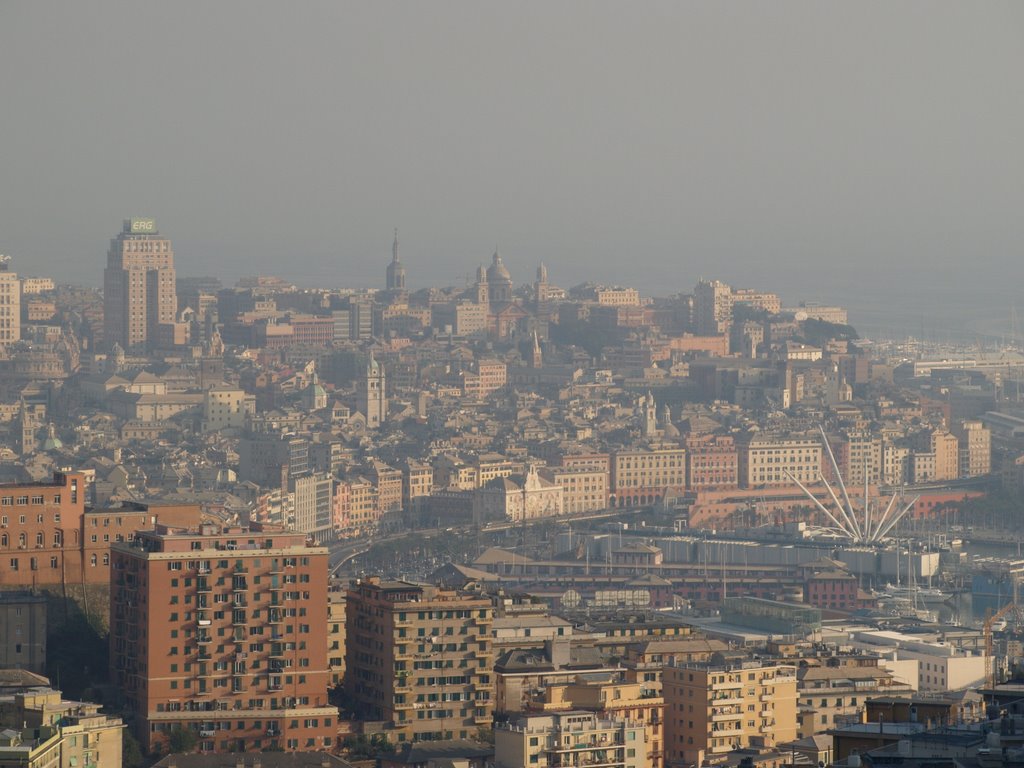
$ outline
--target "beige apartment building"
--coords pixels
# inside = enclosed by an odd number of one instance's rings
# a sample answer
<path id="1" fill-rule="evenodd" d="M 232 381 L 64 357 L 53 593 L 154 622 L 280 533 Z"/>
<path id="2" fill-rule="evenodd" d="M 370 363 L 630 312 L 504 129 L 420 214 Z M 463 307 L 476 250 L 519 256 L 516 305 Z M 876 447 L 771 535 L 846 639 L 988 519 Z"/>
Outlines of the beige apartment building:
<path id="1" fill-rule="evenodd" d="M 769 292 L 759 291 L 755 289 L 742 288 L 732 290 L 732 297 L 733 305 L 740 303 L 746 304 L 753 307 L 761 309 L 771 314 L 778 314 L 781 310 L 781 302 L 777 294 Z"/>
<path id="2" fill-rule="evenodd" d="M 473 490 L 481 486 L 479 479 L 480 471 L 478 467 L 467 463 L 455 456 L 443 455 L 436 459 L 433 464 L 433 487 L 444 490 Z M 500 476 L 507 476 L 512 474 L 511 468 L 508 473 Z"/>
<path id="3" fill-rule="evenodd" d="M 495 767 L 500 768 L 566 768 L 570 766 L 600 766 L 604 768 L 649 768 L 644 724 L 626 721 L 605 719 L 593 712 L 572 711 L 547 714 L 524 715 L 495 728 Z"/>
<path id="4" fill-rule="evenodd" d="M 702 336 L 710 336 L 728 333 L 732 322 L 733 298 L 733 291 L 729 285 L 718 281 L 707 281 L 701 280 L 694 289 L 694 309 L 696 333 Z"/>
<path id="5" fill-rule="evenodd" d="M 660 768 L 663 764 L 663 734 L 664 704 L 662 698 L 651 693 L 642 684 L 624 681 L 617 675 L 611 674 L 605 675 L 581 674 L 573 681 L 546 687 L 537 698 L 528 703 L 530 712 L 545 713 L 560 711 L 592 711 L 605 720 L 642 724 L 644 728 L 645 765 L 651 768 Z"/>
<path id="6" fill-rule="evenodd" d="M 21 295 L 35 295 L 55 290 L 55 283 L 53 279 L 48 277 L 25 277 L 21 279 L 22 286 Z"/>
<path id="7" fill-rule="evenodd" d="M 595 291 L 595 297 L 598 304 L 602 306 L 639 306 L 641 302 L 639 292 L 636 288 L 602 287 L 598 287 Z"/>
<path id="8" fill-rule="evenodd" d="M 907 482 L 910 475 L 911 452 L 907 444 L 883 441 L 883 483 L 887 485 L 899 485 Z"/>
<path id="9" fill-rule="evenodd" d="M 403 503 L 403 480 L 401 471 L 378 461 L 373 461 L 371 471 L 371 480 L 377 488 L 378 502 L 381 513 L 401 511 Z"/>
<path id="10" fill-rule="evenodd" d="M 708 759 L 723 755 L 738 747 L 772 747 L 797 737 L 797 684 L 794 667 L 767 661 L 748 661 L 732 665 L 692 664 L 665 667 L 662 676 L 662 694 L 665 704 L 665 765 L 701 765 Z"/>
<path id="11" fill-rule="evenodd" d="M 430 495 L 433 489 L 433 468 L 427 464 L 409 460 L 403 472 L 402 482 L 403 504 L 405 509 L 410 509 L 414 499 Z"/>
<path id="12" fill-rule="evenodd" d="M 134 218 L 125 221 L 122 232 L 111 241 L 104 277 L 104 338 L 107 345 L 118 344 L 128 352 L 143 348 L 157 339 L 159 325 L 175 323 L 177 308 L 174 256 L 169 239 L 159 235 L 154 219 Z"/>
<path id="13" fill-rule="evenodd" d="M 991 432 L 981 421 L 973 420 L 965 420 L 955 425 L 952 431 L 959 441 L 959 469 L 960 477 L 974 477 L 991 473 Z"/>
<path id="14" fill-rule="evenodd" d="M 20 340 L 21 336 L 21 301 L 22 285 L 16 273 L 9 271 L 9 257 L 0 256 L 0 348 L 12 344 Z"/>
<path id="15" fill-rule="evenodd" d="M 822 446 L 819 440 L 812 438 L 778 436 L 754 434 L 743 440 L 739 446 L 739 478 L 743 487 L 750 488 L 773 486 L 789 486 L 793 484 L 791 476 L 805 485 L 817 482 L 822 468 Z"/>
<path id="16" fill-rule="evenodd" d="M 100 713 L 100 704 L 65 700 L 60 691 L 40 686 L 0 699 L 0 731 L 10 728 L 20 734 L 30 731 L 36 744 L 12 745 L 14 749 L 6 749 L 7 745 L 0 743 L 0 766 L 38 766 L 42 768 L 85 768 L 90 765 L 105 768 L 119 768 L 122 764 L 122 732 L 125 723 L 119 718 Z M 58 748 L 54 751 L 50 742 L 55 738 Z"/>
<path id="17" fill-rule="evenodd" d="M 633 506 L 653 503 L 663 497 L 665 489 L 684 489 L 686 485 L 686 450 L 682 448 L 654 448 L 617 451 L 612 456 L 611 494 L 612 500 L 611 506 Z"/>
<path id="18" fill-rule="evenodd" d="M 621 664 L 627 669 L 626 678 L 643 684 L 644 690 L 651 694 L 661 696 L 662 686 L 662 670 L 669 666 L 697 662 L 701 663 L 708 662 L 714 654 L 728 650 L 728 644 L 720 640 L 702 637 L 658 637 L 650 640 L 631 644 L 625 647 Z"/>
<path id="19" fill-rule="evenodd" d="M 328 663 L 330 670 L 330 685 L 335 687 L 343 683 L 345 664 L 346 640 L 346 590 L 342 584 L 332 580 L 329 587 L 328 596 L 329 603 L 328 610 Z"/>
<path id="20" fill-rule="evenodd" d="M 247 417 L 255 413 L 255 396 L 246 393 L 243 389 L 221 384 L 208 390 L 203 394 L 203 409 L 202 432 L 214 432 L 226 429 L 233 429 L 240 430 L 245 428 Z"/>
<path id="21" fill-rule="evenodd" d="M 955 436 L 945 430 L 935 429 L 922 435 L 918 440 L 918 449 L 911 454 L 912 483 L 922 483 L 957 479 L 959 475 L 960 463 L 959 442 Z"/>
<path id="22" fill-rule="evenodd" d="M 849 664 L 838 666 L 811 666 L 800 668 L 797 674 L 798 700 L 798 739 L 822 733 L 836 726 L 843 720 L 860 716 L 867 699 L 879 697 L 910 696 L 915 692 L 913 686 L 896 679 L 888 669 L 877 665 L 877 659 L 871 664 L 859 665 Z"/>
<path id="23" fill-rule="evenodd" d="M 883 453 L 882 438 L 865 431 L 848 431 L 840 436 L 832 445 L 842 476 L 847 487 L 863 487 L 865 480 L 871 485 L 877 485 L 881 482 L 883 474 Z"/>
<path id="24" fill-rule="evenodd" d="M 345 689 L 365 721 L 383 723 L 383 731 L 392 743 L 473 737 L 480 727 L 490 727 L 494 704 L 492 627 L 495 609 L 489 600 L 474 595 L 430 586 L 370 577 L 354 584 L 346 596 L 346 638 Z"/>
<path id="25" fill-rule="evenodd" d="M 501 477 L 509 477 L 516 474 L 522 474 L 524 467 L 522 462 L 512 460 L 501 454 L 489 453 L 475 457 L 473 463 L 476 469 L 476 477 L 477 487 L 484 487 L 493 479 Z"/>
<path id="26" fill-rule="evenodd" d="M 541 468 L 540 475 L 547 481 L 563 488 L 563 514 L 579 514 L 602 510 L 608 507 L 608 483 L 609 479 L 607 470 L 597 470 L 560 467 Z"/>

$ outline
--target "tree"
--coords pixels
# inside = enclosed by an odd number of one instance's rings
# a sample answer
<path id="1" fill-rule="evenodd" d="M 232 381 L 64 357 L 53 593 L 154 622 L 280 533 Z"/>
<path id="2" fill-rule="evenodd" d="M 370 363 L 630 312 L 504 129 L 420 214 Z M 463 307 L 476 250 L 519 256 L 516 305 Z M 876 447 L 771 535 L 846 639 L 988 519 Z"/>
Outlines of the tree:
<path id="1" fill-rule="evenodd" d="M 193 730 L 180 726 L 176 726 L 169 732 L 169 753 L 185 753 L 192 752 L 195 748 L 198 741 L 197 735 Z"/>
<path id="2" fill-rule="evenodd" d="M 145 762 L 139 742 L 135 738 L 126 727 L 122 732 L 122 764 L 123 768 L 140 768 Z"/>

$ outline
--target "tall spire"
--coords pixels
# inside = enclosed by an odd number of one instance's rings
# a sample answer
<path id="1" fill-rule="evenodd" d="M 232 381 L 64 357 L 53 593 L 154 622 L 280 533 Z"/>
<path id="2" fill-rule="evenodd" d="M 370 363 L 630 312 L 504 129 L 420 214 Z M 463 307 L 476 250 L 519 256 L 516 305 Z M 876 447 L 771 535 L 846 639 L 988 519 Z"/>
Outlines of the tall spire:
<path id="1" fill-rule="evenodd" d="M 400 260 L 399 249 L 398 229 L 395 228 L 393 247 L 393 258 L 391 263 L 387 266 L 386 273 L 386 286 L 389 291 L 405 291 L 406 276 L 405 269 Z"/>

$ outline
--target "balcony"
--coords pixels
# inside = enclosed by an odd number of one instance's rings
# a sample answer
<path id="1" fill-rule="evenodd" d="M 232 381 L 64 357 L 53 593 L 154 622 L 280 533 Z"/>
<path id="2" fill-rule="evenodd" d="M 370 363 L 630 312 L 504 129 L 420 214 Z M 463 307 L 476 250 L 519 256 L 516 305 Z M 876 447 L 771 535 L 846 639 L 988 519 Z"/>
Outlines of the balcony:
<path id="1" fill-rule="evenodd" d="M 283 615 L 281 611 L 275 610 L 269 610 L 267 614 L 267 619 L 268 623 L 275 624 L 279 624 L 283 622 Z"/>
<path id="2" fill-rule="evenodd" d="M 723 695 L 713 698 L 711 703 L 715 706 L 721 706 L 743 704 L 745 700 L 743 696 L 727 695 Z"/>
<path id="3" fill-rule="evenodd" d="M 712 713 L 710 720 L 713 722 L 723 722 L 743 719 L 743 714 L 740 710 L 733 712 L 724 712 Z"/>
<path id="4" fill-rule="evenodd" d="M 711 733 L 712 737 L 723 737 L 737 735 L 743 733 L 742 724 L 738 723 L 727 727 L 722 727 L 718 729 L 713 729 Z"/>
<path id="5" fill-rule="evenodd" d="M 210 619 L 201 618 L 197 620 L 198 625 L 202 627 L 206 627 L 211 626 L 212 622 Z"/>
<path id="6" fill-rule="evenodd" d="M 615 738 L 604 738 L 595 740 L 593 743 L 578 743 L 574 745 L 566 746 L 556 746 L 548 749 L 549 752 L 578 753 L 581 751 L 614 751 L 625 744 L 623 739 L 617 737 Z"/>
<path id="7" fill-rule="evenodd" d="M 212 636 L 201 635 L 196 637 L 196 642 L 201 645 L 210 644 L 213 640 Z"/>
<path id="8" fill-rule="evenodd" d="M 743 685 L 742 681 L 736 680 L 738 681 L 728 681 L 715 683 L 710 686 L 710 690 L 715 691 L 729 691 L 742 689 Z"/>
<path id="9" fill-rule="evenodd" d="M 773 710 L 768 709 L 764 709 L 759 713 L 759 717 L 763 719 L 771 719 L 774 715 Z"/>

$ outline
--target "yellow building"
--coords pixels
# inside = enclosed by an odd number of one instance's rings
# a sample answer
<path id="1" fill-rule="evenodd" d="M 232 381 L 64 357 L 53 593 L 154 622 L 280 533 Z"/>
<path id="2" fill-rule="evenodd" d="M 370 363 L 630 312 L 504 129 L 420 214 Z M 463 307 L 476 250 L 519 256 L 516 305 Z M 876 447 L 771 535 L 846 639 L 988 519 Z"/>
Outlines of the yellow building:
<path id="1" fill-rule="evenodd" d="M 645 449 L 616 451 L 611 460 L 612 469 L 611 483 L 614 500 L 613 506 L 628 506 L 652 504 L 661 499 L 666 489 L 684 489 L 686 485 L 686 450 L 681 448 Z"/>
<path id="2" fill-rule="evenodd" d="M 483 487 L 493 479 L 501 477 L 509 477 L 515 474 L 521 474 L 524 468 L 522 461 L 513 461 L 501 454 L 491 453 L 475 457 L 474 464 L 477 470 L 476 476 L 477 482 L 477 487 Z"/>
<path id="3" fill-rule="evenodd" d="M 425 496 L 429 496 L 433 488 L 433 470 L 429 465 L 409 460 L 403 472 L 403 503 L 405 509 L 411 509 L 413 499 Z"/>
<path id="4" fill-rule="evenodd" d="M 388 582 L 372 577 L 356 583 L 346 594 L 345 690 L 365 721 L 383 723 L 383 731 L 392 743 L 474 737 L 478 729 L 491 725 L 494 703 L 492 624 L 495 612 L 490 600 L 470 594 L 407 582 Z"/>
<path id="5" fill-rule="evenodd" d="M 981 421 L 971 420 L 965 420 L 955 426 L 953 432 L 959 442 L 959 471 L 961 477 L 974 477 L 991 473 L 991 432 Z"/>
<path id="6" fill-rule="evenodd" d="M 331 686 L 338 686 L 343 682 L 345 663 L 346 641 L 346 593 L 340 584 L 332 581 L 328 594 L 329 603 L 328 610 L 328 662 L 331 674 Z"/>
<path id="7" fill-rule="evenodd" d="M 877 664 L 860 666 L 850 665 L 835 667 L 803 667 L 798 672 L 798 738 L 820 734 L 837 725 L 837 719 L 859 717 L 864 708 L 867 699 L 879 697 L 910 696 L 915 692 L 913 686 L 894 678 L 891 672 Z"/>
<path id="8" fill-rule="evenodd" d="M 813 438 L 791 437 L 753 434 L 739 444 L 739 478 L 743 487 L 750 488 L 769 486 L 793 486 L 791 475 L 800 482 L 806 484 L 817 482 L 822 466 L 822 447 L 820 441 Z"/>
<path id="9" fill-rule="evenodd" d="M 640 306 L 640 294 L 636 288 L 604 287 L 598 287 L 595 291 L 595 297 L 598 304 L 602 306 Z"/>
<path id="10" fill-rule="evenodd" d="M 663 731 L 664 709 L 663 699 L 653 694 L 640 683 L 623 681 L 618 675 L 602 674 L 579 674 L 573 681 L 545 688 L 537 698 L 529 702 L 528 707 L 531 712 L 546 712 L 581 710 L 596 712 L 603 719 L 641 724 L 644 728 L 645 765 L 649 768 L 660 768 L 663 764 Z"/>
<path id="11" fill-rule="evenodd" d="M 0 257 L 0 347 L 15 343 L 21 339 L 21 297 L 22 287 L 17 275 L 13 272 L 8 271 L 9 261 L 7 257 Z"/>
<path id="12" fill-rule="evenodd" d="M 22 766 L 38 768 L 86 768 L 91 765 L 106 768 L 120 768 L 122 761 L 122 732 L 124 725 L 123 720 L 99 712 L 100 704 L 64 700 L 60 691 L 48 688 L 34 688 L 0 703 L 0 731 L 12 726 L 18 735 L 9 740 L 18 744 L 5 744 L 0 740 L 0 766 Z"/>
<path id="13" fill-rule="evenodd" d="M 662 671 L 666 666 L 697 662 L 701 663 L 706 662 L 715 654 L 728 650 L 728 645 L 720 640 L 702 637 L 661 637 L 627 646 L 621 663 L 627 668 L 626 678 L 643 684 L 645 690 L 660 696 L 662 689 Z"/>
<path id="14" fill-rule="evenodd" d="M 749 661 L 732 665 L 706 664 L 690 664 L 664 667 L 662 678 L 662 693 L 665 704 L 665 760 L 668 765 L 702 765 L 706 758 L 727 753 L 737 747 L 770 747 L 797 738 L 797 684 L 794 668 L 772 662 Z"/>
<path id="15" fill-rule="evenodd" d="M 500 768 L 564 768 L 568 766 L 600 766 L 604 768 L 648 768 L 647 746 L 644 742 L 645 730 L 643 724 L 625 721 L 602 719 L 597 713 L 573 711 L 548 714 L 524 715 L 495 729 L 495 767 Z"/>
<path id="16" fill-rule="evenodd" d="M 61 738 L 57 728 L 47 726 L 39 728 L 0 729 L 0 768 L 63 768 L 60 758 L 61 752 Z"/>
<path id="17" fill-rule="evenodd" d="M 397 511 L 402 510 L 403 500 L 403 479 L 401 471 L 378 461 L 373 461 L 370 470 L 371 479 L 377 489 L 377 502 L 381 513 Z"/>
<path id="18" fill-rule="evenodd" d="M 553 467 L 540 469 L 541 478 L 560 486 L 564 489 L 563 504 L 563 513 L 568 514 L 576 514 L 604 510 L 608 505 L 608 484 L 609 478 L 607 470 L 560 467 Z"/>
<path id="19" fill-rule="evenodd" d="M 247 417 L 255 413 L 255 397 L 246 393 L 243 389 L 225 385 L 212 387 L 204 393 L 202 431 L 207 432 L 213 432 L 225 429 L 244 429 Z"/>

